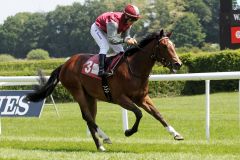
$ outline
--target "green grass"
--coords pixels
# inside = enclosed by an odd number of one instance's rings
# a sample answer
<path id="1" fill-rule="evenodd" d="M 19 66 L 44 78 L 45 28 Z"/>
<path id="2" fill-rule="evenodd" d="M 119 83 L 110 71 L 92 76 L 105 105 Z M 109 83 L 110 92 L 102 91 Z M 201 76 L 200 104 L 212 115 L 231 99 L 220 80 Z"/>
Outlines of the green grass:
<path id="1" fill-rule="evenodd" d="M 224 159 L 228 160 L 240 158 L 240 130 L 238 120 L 238 93 L 220 93 L 211 95 L 211 117 L 210 130 L 211 138 L 209 142 L 205 138 L 205 95 L 163 98 L 153 99 L 159 110 L 168 122 L 179 132 L 185 137 L 185 141 L 174 141 L 171 135 L 169 135 L 159 122 L 143 111 L 143 116 L 137 133 L 130 137 L 125 137 L 123 132 L 122 125 L 121 109 L 119 106 L 100 102 L 98 108 L 97 123 L 111 139 L 113 143 L 112 145 L 104 145 L 107 150 L 104 154 L 97 151 L 91 136 L 87 136 L 86 125 L 81 116 L 79 108 L 76 103 L 57 104 L 61 118 L 57 117 L 53 106 L 45 106 L 41 118 L 2 118 L 2 134 L 0 137 L 0 159 L 35 160 L 74 160 L 78 159 L 87 160 L 101 160 L 105 159 L 114 160 L 122 159 L 126 160 L 167 159 L 178 159 L 186 160 L 191 159 L 195 160 L 210 159 Z M 129 126 L 132 126 L 135 119 L 133 113 L 128 113 L 129 117 Z"/>

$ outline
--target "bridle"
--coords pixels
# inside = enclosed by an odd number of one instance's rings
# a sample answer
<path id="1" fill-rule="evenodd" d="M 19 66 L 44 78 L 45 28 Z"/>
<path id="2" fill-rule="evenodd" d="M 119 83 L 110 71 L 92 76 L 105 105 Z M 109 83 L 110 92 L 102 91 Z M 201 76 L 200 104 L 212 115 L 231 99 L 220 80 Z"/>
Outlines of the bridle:
<path id="1" fill-rule="evenodd" d="M 156 61 L 161 63 L 161 65 L 162 63 L 164 67 L 170 67 L 172 66 L 172 62 L 168 61 L 165 57 L 158 58 L 158 55 L 160 55 L 160 43 L 162 40 L 169 39 L 169 37 L 165 36 L 159 39 L 160 40 L 155 41 L 155 45 L 153 46 L 155 46 L 153 50 L 153 52 L 150 57 L 153 61 Z M 131 65 L 129 63 L 127 58 L 126 57 L 126 62 L 128 66 L 130 72 L 134 77 L 141 78 L 147 78 L 150 76 L 148 75 L 143 75 L 145 76 L 137 75 L 135 74 L 132 69 Z M 142 48 L 138 45 L 133 45 L 137 48 L 143 52 L 145 52 L 143 48 Z M 164 54 L 165 54 L 165 52 L 161 53 Z"/>
<path id="2" fill-rule="evenodd" d="M 166 58 L 162 57 L 160 60 L 157 55 L 160 55 L 160 52 L 159 54 L 160 50 L 160 43 L 162 40 L 169 39 L 168 37 L 163 37 L 158 40 L 157 41 L 157 45 L 155 41 L 155 47 L 153 51 L 153 54 L 150 56 L 152 60 L 153 59 L 155 61 L 162 62 L 160 63 L 165 63 L 166 62 Z M 159 50 L 159 52 L 157 52 L 158 50 Z"/>

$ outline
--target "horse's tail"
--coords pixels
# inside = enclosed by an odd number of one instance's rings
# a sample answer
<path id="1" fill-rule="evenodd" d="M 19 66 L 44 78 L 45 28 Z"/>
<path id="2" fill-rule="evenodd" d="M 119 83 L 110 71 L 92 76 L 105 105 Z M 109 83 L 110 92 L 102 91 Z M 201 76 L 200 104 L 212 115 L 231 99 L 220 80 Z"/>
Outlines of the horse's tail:
<path id="1" fill-rule="evenodd" d="M 58 83 L 59 81 L 59 76 L 62 66 L 63 65 L 61 65 L 52 72 L 50 77 L 46 83 L 33 93 L 31 93 L 26 96 L 26 100 L 34 102 L 38 102 L 38 101 L 42 100 L 47 97 L 51 94 Z M 45 79 L 41 76 L 43 75 L 40 75 L 40 79 Z"/>

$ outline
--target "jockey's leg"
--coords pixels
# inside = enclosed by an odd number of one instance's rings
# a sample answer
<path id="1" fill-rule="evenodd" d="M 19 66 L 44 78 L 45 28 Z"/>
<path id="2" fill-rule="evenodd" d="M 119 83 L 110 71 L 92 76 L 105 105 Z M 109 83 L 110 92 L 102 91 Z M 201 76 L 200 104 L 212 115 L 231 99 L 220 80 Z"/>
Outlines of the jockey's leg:
<path id="1" fill-rule="evenodd" d="M 91 26 L 91 30 L 90 31 L 92 36 L 96 42 L 100 49 L 99 54 L 99 70 L 98 75 L 101 76 L 109 76 L 112 74 L 110 73 L 105 72 L 104 67 L 105 69 L 105 63 L 106 55 L 109 49 L 109 43 L 107 39 L 107 35 L 102 31 L 98 28 L 98 27 L 95 23 Z"/>
<path id="2" fill-rule="evenodd" d="M 103 77 L 101 76 L 106 76 L 107 77 L 112 75 L 114 73 L 106 72 L 105 69 L 105 63 L 106 55 L 104 54 L 99 54 L 99 69 L 98 76 Z"/>
<path id="3" fill-rule="evenodd" d="M 116 54 L 120 54 L 118 53 L 124 52 L 124 49 L 122 44 L 119 44 L 115 45 L 109 44 L 111 48 L 112 48 L 115 53 Z"/>

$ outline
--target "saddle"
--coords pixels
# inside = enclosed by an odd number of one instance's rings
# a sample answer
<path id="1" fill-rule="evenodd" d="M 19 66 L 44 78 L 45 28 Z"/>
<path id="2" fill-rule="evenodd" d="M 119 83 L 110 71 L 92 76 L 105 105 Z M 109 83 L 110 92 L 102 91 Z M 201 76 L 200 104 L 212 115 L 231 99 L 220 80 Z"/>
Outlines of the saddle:
<path id="1" fill-rule="evenodd" d="M 99 55 L 97 54 L 93 56 L 91 56 L 84 64 L 81 73 L 90 77 L 98 79 L 100 79 L 102 78 L 98 76 L 99 66 Z M 124 54 L 123 52 L 114 56 L 108 57 L 106 58 L 105 67 L 105 71 L 114 73 L 114 71 L 121 60 L 124 56 Z"/>

